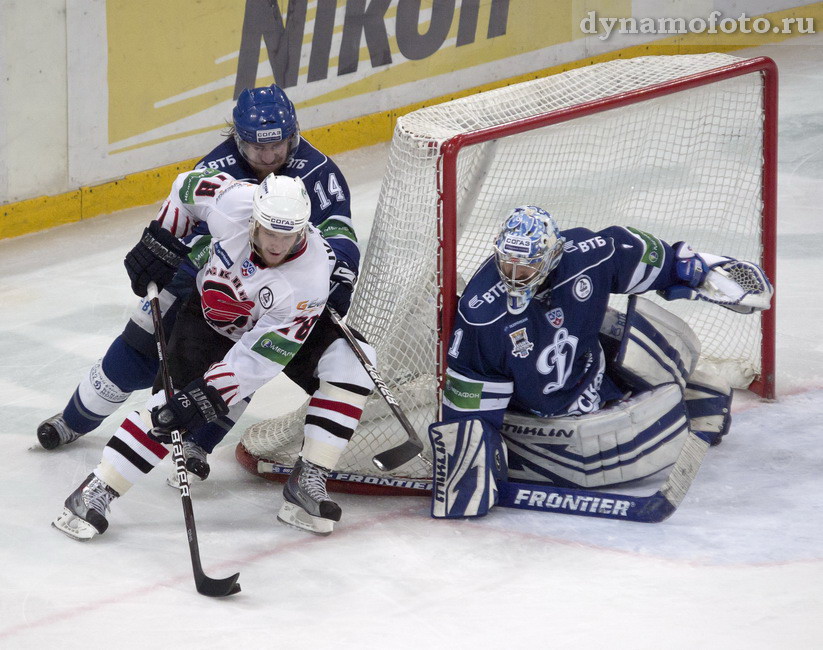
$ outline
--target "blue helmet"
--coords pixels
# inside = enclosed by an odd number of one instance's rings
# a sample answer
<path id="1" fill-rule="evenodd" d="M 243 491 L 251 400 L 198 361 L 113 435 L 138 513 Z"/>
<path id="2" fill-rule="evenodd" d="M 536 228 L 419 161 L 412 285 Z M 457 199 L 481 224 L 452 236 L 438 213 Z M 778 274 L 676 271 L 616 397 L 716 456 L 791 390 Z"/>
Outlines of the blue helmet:
<path id="1" fill-rule="evenodd" d="M 242 141 L 253 143 L 266 143 L 287 140 L 297 136 L 299 129 L 294 105 L 277 85 L 273 84 L 271 86 L 244 90 L 240 94 L 233 112 L 234 127 L 237 135 Z"/>
<path id="2" fill-rule="evenodd" d="M 519 314 L 525 310 L 537 289 L 560 262 L 565 241 L 551 215 L 542 208 L 534 206 L 520 206 L 507 216 L 495 240 L 494 249 L 496 266 L 507 292 L 507 308 L 510 313 Z"/>

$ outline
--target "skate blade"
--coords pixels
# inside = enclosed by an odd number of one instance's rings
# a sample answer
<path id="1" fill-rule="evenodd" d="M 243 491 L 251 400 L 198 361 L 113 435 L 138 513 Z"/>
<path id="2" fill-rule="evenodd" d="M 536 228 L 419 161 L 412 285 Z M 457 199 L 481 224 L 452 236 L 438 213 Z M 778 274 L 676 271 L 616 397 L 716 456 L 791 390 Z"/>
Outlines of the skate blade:
<path id="1" fill-rule="evenodd" d="M 334 521 L 311 515 L 298 505 L 287 502 L 283 503 L 277 517 L 280 522 L 298 529 L 318 535 L 327 536 L 333 532 Z"/>
<path id="2" fill-rule="evenodd" d="M 69 537 L 78 541 L 88 541 L 98 533 L 97 529 L 86 521 L 78 517 L 67 508 L 64 508 L 63 513 L 52 522 L 52 526 Z"/>

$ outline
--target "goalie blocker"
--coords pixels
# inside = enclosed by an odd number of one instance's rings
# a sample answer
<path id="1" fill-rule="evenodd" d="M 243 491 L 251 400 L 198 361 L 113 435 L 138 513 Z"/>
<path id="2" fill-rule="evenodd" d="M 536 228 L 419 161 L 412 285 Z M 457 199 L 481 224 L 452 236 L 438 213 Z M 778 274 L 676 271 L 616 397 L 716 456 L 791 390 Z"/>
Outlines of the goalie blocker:
<path id="1" fill-rule="evenodd" d="M 696 440 L 717 444 L 728 430 L 730 422 L 731 389 L 725 381 L 696 368 L 701 345 L 685 322 L 652 302 L 632 296 L 626 315 L 609 308 L 601 332 L 604 349 L 610 350 L 609 372 L 634 391 L 630 398 L 589 415 L 546 418 L 507 412 L 500 432 L 480 418 L 435 423 L 428 428 L 434 454 L 432 517 L 441 518 L 483 516 L 496 504 L 520 508 L 555 511 L 564 509 L 510 496 L 530 487 L 559 486 L 582 504 L 576 514 L 619 518 L 627 515 L 627 502 L 584 489 L 617 485 L 645 478 L 677 463 L 693 447 Z"/>

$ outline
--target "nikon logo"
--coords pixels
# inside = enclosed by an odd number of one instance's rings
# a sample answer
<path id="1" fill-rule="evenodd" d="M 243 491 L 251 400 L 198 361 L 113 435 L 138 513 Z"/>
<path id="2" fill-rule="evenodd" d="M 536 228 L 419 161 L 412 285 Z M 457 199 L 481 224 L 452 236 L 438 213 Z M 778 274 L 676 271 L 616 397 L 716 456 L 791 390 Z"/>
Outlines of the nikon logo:
<path id="1" fill-rule="evenodd" d="M 261 41 L 265 44 L 272 67 L 274 78 L 281 87 L 288 88 L 297 85 L 301 61 L 309 60 L 306 82 L 322 81 L 329 77 L 330 61 L 337 60 L 337 77 L 356 72 L 361 61 L 361 48 L 367 54 L 362 58 L 374 68 L 393 64 L 393 56 L 409 60 L 426 59 L 442 48 L 452 29 L 456 24 L 455 47 L 474 43 L 479 36 L 488 40 L 506 34 L 510 0 L 488 0 L 488 24 L 480 24 L 480 13 L 477 2 L 442 2 L 424 3 L 420 0 L 389 0 L 364 2 L 312 2 L 314 15 L 310 54 L 305 57 L 302 52 L 307 18 L 309 0 L 289 0 L 286 17 L 279 8 L 287 3 L 267 0 L 247 0 L 240 49 L 235 91 L 235 97 L 245 88 L 255 87 Z"/>

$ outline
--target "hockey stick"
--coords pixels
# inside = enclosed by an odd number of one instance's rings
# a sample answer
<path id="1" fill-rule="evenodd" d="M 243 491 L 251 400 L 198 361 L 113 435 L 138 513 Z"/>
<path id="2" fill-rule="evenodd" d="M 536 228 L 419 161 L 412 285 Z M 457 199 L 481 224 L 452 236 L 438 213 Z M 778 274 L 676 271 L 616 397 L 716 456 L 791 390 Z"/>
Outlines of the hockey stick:
<path id="1" fill-rule="evenodd" d="M 173 430 L 171 434 L 172 442 L 172 456 L 178 479 L 196 588 L 199 593 L 207 596 L 218 597 L 233 595 L 242 589 L 238 583 L 239 573 L 225 579 L 214 579 L 207 576 L 202 569 L 190 490 L 182 446 L 182 436 L 180 430 Z M 173 392 L 167 359 L 165 339 L 156 283 L 149 283 L 147 296 L 151 304 L 151 311 L 163 385 L 166 399 L 170 400 Z"/>
<path id="2" fill-rule="evenodd" d="M 333 308 L 326 306 L 332 320 L 374 383 L 378 391 L 390 408 L 409 438 L 399 445 L 373 456 L 373 462 L 377 468 L 383 471 L 391 471 L 408 462 L 420 454 L 423 449 L 423 444 L 419 437 L 395 398 L 376 369 L 371 363 L 349 328 L 341 319 L 338 313 Z"/>
<path id="3" fill-rule="evenodd" d="M 657 492 L 648 496 L 636 496 L 592 490 L 510 482 L 504 482 L 499 487 L 498 506 L 647 523 L 658 523 L 670 516 L 679 506 L 692 483 L 710 445 L 707 437 L 701 432 L 690 432 L 665 482 Z"/>

